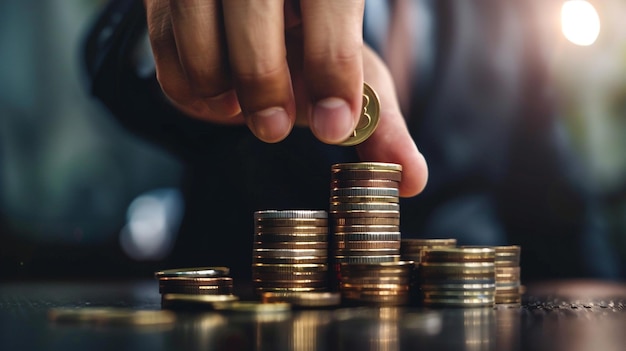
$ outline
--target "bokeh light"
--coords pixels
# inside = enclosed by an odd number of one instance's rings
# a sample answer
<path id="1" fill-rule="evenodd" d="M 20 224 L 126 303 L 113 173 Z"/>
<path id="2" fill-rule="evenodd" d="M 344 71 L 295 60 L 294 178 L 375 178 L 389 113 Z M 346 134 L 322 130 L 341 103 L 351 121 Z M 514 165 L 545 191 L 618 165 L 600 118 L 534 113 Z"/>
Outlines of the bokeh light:
<path id="1" fill-rule="evenodd" d="M 562 30 L 565 37 L 571 42 L 577 45 L 584 46 L 592 45 L 596 40 L 600 32 L 600 19 L 596 10 L 592 4 L 583 0 L 570 0 L 563 3 L 561 10 L 561 16 Z"/>
<path id="2" fill-rule="evenodd" d="M 181 193 L 176 189 L 166 188 L 168 189 L 158 189 L 141 195 L 132 201 L 127 211 L 127 222 L 120 234 L 120 243 L 125 253 L 130 257 L 139 261 L 163 259 L 171 250 L 178 231 L 183 211 L 183 202 Z"/>

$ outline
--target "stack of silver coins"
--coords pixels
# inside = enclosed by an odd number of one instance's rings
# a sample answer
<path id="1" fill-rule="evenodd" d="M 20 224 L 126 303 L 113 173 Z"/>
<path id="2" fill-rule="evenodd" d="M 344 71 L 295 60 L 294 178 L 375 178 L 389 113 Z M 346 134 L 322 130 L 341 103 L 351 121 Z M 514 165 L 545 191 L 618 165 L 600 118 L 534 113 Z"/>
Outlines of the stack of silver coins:
<path id="1" fill-rule="evenodd" d="M 399 227 L 400 222 L 399 187 L 402 169 L 400 164 L 373 162 L 333 164 L 331 168 L 330 212 L 332 217 L 332 256 L 336 286 L 352 298 L 354 297 L 360 281 L 366 282 L 368 286 L 372 285 L 384 286 L 390 277 L 386 275 L 380 278 L 377 283 L 371 273 L 386 267 L 379 264 L 400 262 L 400 244 L 401 236 Z M 344 280 L 345 272 L 349 272 L 351 282 L 347 283 Z M 395 285 L 389 285 L 389 291 L 396 289 Z M 351 264 L 358 268 L 350 270 Z M 381 297 L 384 292 L 378 291 Z M 363 278 L 357 275 L 363 273 Z"/>
<path id="2" fill-rule="evenodd" d="M 400 247 L 401 260 L 414 262 L 410 285 L 411 305 L 421 305 L 421 297 L 419 287 L 419 263 L 421 262 L 422 252 L 427 249 L 457 247 L 457 240 L 453 238 L 403 238 L 401 241 L 401 249 Z"/>
<path id="3" fill-rule="evenodd" d="M 516 245 L 509 246 L 495 246 L 495 273 L 496 287 L 495 304 L 517 305 L 521 304 L 521 270 L 520 265 L 521 247 Z"/>
<path id="4" fill-rule="evenodd" d="M 155 272 L 155 276 L 159 283 L 159 291 L 161 295 L 162 307 L 169 307 L 188 303 L 209 304 L 221 301 L 233 301 L 238 300 L 237 296 L 233 295 L 233 278 L 229 276 L 231 270 L 227 267 L 195 267 L 187 268 L 171 269 Z"/>
<path id="5" fill-rule="evenodd" d="M 261 210 L 254 213 L 255 230 L 254 235 L 252 273 L 254 293 L 260 297 L 264 292 L 303 292 L 324 291 L 328 290 L 328 213 L 324 210 Z"/>
<path id="6" fill-rule="evenodd" d="M 425 249 L 422 254 L 422 259 L 419 265 L 420 292 L 422 297 L 422 304 L 428 307 L 432 306 L 451 307 L 487 307 L 495 305 L 495 293 L 496 289 L 495 274 L 495 248 L 478 248 L 458 247 L 451 248 Z"/>

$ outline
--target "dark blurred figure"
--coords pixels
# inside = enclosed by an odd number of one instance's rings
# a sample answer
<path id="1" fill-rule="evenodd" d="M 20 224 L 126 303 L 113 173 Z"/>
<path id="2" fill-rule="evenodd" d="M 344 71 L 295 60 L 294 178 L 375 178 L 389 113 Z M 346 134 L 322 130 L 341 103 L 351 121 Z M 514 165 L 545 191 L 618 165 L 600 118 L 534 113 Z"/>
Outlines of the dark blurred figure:
<path id="1" fill-rule="evenodd" d="M 550 278 L 583 277 L 618 278 L 622 273 L 606 240 L 598 205 L 584 184 L 584 173 L 570 149 L 552 98 L 540 17 L 542 6 L 554 6 L 545 1 L 485 1 L 421 0 L 408 2 L 415 16 L 413 41 L 403 45 L 414 49 L 411 55 L 415 63 L 405 86 L 398 85 L 402 106 L 412 136 L 429 164 L 429 181 L 424 191 L 416 197 L 401 199 L 401 223 L 403 237 L 455 237 L 461 245 L 493 245 L 518 244 L 522 246 L 522 278 L 527 281 Z M 274 145 L 260 141 L 244 126 L 218 126 L 179 113 L 164 97 L 157 82 L 147 40 L 144 7 L 140 1 L 114 0 L 105 8 L 86 41 L 85 59 L 93 95 L 102 101 L 126 128 L 176 154 L 186 164 L 184 193 L 186 211 L 174 250 L 162 267 L 229 265 L 236 276 L 247 277 L 250 270 L 254 211 L 264 209 L 327 209 L 331 163 L 359 160 L 353 148 L 328 145 L 317 140 L 307 128 L 295 128 L 286 139 Z M 396 2 L 369 1 L 366 5 L 364 37 L 389 62 L 392 73 L 396 67 L 385 51 L 389 42 L 387 30 Z"/>

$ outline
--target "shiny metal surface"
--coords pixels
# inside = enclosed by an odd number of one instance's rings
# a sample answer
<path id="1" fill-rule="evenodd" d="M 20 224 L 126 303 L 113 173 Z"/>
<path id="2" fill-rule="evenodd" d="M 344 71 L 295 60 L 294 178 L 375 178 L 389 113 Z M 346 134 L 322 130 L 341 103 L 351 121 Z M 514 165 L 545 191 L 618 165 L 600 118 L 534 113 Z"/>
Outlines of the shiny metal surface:
<path id="1" fill-rule="evenodd" d="M 139 281 L 117 282 L 4 282 L 0 287 L 0 350 L 153 350 L 391 350 L 541 350 L 572 351 L 623 350 L 626 340 L 626 287 L 618 284 L 597 282 L 559 282 L 528 286 L 528 292 L 521 307 L 427 309 L 415 307 L 348 307 L 308 310 L 286 310 L 279 313 L 226 313 L 218 311 L 176 311 L 176 322 L 166 326 L 101 325 L 90 323 L 61 324 L 50 321 L 46 314 L 53 308 L 129 308 L 143 311 L 161 309 L 157 283 L 152 279 Z"/>

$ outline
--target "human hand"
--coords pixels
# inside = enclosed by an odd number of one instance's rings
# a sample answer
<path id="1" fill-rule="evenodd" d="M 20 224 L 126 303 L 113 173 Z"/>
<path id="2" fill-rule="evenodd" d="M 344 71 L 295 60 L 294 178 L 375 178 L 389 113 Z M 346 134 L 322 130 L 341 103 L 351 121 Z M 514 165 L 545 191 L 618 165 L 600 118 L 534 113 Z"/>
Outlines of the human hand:
<path id="1" fill-rule="evenodd" d="M 403 165 L 403 180 L 399 189 L 402 196 L 414 196 L 424 188 L 427 176 L 426 164 L 409 134 L 397 103 L 392 81 L 386 67 L 373 51 L 363 46 L 362 36 L 363 0 L 339 1 L 316 1 L 176 0 L 144 0 L 150 39 L 155 60 L 157 77 L 164 93 L 177 108 L 191 116 L 216 123 L 231 124 L 246 124 L 258 139 L 271 143 L 283 140 L 295 125 L 308 125 L 319 140 L 329 144 L 339 144 L 352 133 L 360 117 L 363 91 L 363 77 L 377 91 L 381 102 L 380 122 L 373 136 L 356 147 L 362 160 L 399 163 Z"/>

